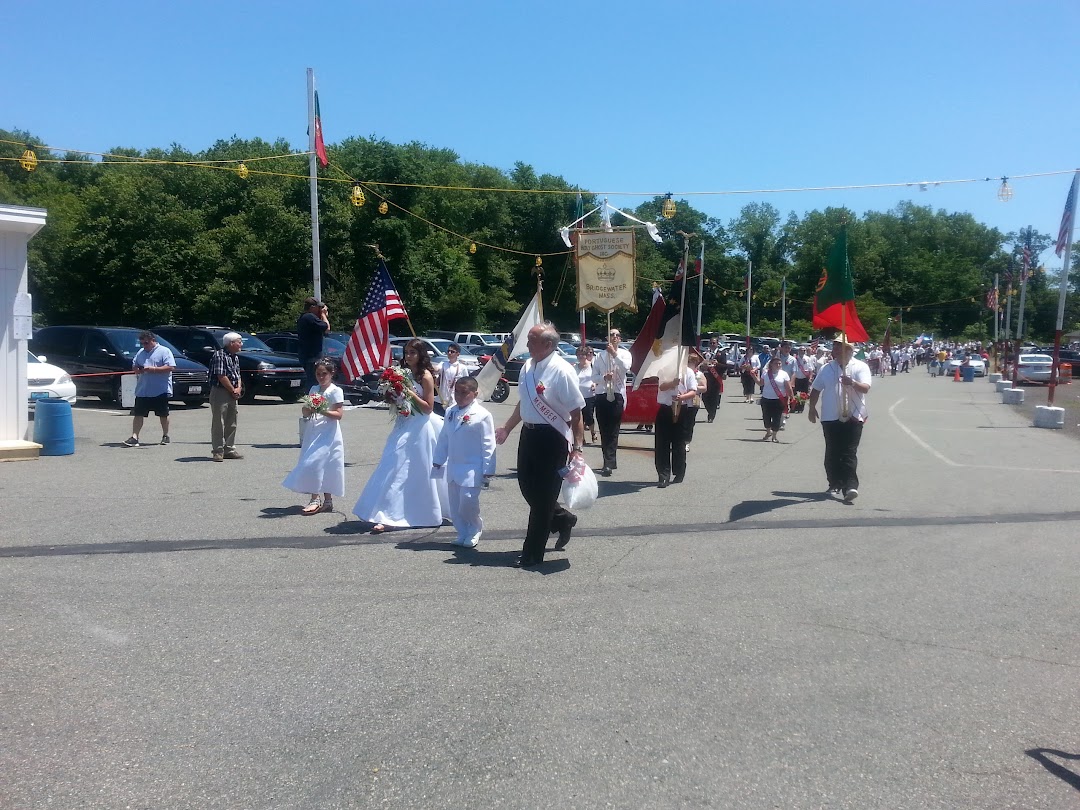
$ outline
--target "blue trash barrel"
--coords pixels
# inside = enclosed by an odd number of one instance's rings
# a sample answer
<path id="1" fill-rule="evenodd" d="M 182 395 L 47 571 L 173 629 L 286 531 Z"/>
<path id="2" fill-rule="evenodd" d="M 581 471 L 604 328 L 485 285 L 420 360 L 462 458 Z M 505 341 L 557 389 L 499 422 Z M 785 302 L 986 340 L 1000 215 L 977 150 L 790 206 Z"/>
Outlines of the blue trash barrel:
<path id="1" fill-rule="evenodd" d="M 70 403 L 62 399 L 49 397 L 37 400 L 35 405 L 34 432 L 33 436 L 34 442 L 43 445 L 39 455 L 71 455 L 75 450 L 72 411 Z"/>
<path id="2" fill-rule="evenodd" d="M 972 366 L 961 366 L 960 368 L 963 382 L 974 382 L 975 376 L 975 368 Z"/>

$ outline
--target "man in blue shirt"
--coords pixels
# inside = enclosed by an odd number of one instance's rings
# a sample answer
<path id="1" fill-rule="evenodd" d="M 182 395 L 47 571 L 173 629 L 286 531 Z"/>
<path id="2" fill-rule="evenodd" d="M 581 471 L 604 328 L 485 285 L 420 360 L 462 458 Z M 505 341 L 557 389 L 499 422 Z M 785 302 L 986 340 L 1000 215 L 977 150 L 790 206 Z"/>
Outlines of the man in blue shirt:
<path id="1" fill-rule="evenodd" d="M 327 306 L 314 297 L 308 297 L 304 303 L 304 311 L 299 318 L 296 325 L 298 341 L 298 358 L 305 371 L 304 393 L 308 392 L 312 386 L 316 384 L 314 369 L 315 362 L 323 357 L 323 338 L 330 330 Z"/>
<path id="2" fill-rule="evenodd" d="M 137 378 L 134 407 L 132 411 L 133 418 L 132 435 L 122 443 L 130 448 L 140 446 L 139 435 L 145 419 L 152 409 L 159 418 L 163 433 L 160 445 L 170 444 L 169 429 L 169 400 L 172 394 L 172 373 L 175 368 L 175 360 L 171 351 L 158 343 L 154 334 L 149 331 L 143 331 L 138 338 L 141 348 L 134 357 L 132 365 Z"/>

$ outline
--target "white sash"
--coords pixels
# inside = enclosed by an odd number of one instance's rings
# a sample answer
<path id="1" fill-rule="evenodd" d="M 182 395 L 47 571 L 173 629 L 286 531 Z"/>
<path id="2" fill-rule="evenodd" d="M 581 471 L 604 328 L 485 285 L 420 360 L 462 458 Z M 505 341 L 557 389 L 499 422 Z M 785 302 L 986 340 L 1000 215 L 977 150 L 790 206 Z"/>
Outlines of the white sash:
<path id="1" fill-rule="evenodd" d="M 568 423 L 569 417 L 564 417 L 551 406 L 536 388 L 535 379 L 535 365 L 527 371 L 522 370 L 519 376 L 519 396 L 521 392 L 521 381 L 524 382 L 526 392 L 530 397 L 530 401 L 533 407 L 545 421 L 561 433 L 566 441 L 569 448 L 573 448 L 573 434 Z"/>

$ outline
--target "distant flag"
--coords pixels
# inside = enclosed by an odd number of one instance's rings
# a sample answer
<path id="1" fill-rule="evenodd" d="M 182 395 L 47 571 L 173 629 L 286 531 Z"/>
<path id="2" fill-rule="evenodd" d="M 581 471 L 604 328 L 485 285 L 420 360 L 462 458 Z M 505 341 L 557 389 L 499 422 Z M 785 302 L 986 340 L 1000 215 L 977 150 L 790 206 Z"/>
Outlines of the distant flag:
<path id="1" fill-rule="evenodd" d="M 995 288 L 988 291 L 986 295 L 986 307 L 996 311 L 998 304 L 998 290 Z"/>
<path id="2" fill-rule="evenodd" d="M 526 307 L 513 332 L 484 366 L 476 377 L 479 388 L 478 398 L 484 400 L 488 398 L 505 370 L 508 360 L 525 351 L 528 331 L 542 322 L 542 307 L 539 289 Z"/>
<path id="3" fill-rule="evenodd" d="M 743 291 L 749 290 L 750 285 L 751 271 L 749 264 L 744 274 L 743 285 Z"/>
<path id="4" fill-rule="evenodd" d="M 408 317 L 388 272 L 385 262 L 380 261 L 363 303 L 363 307 L 342 357 L 342 364 L 348 378 L 355 379 L 364 374 L 389 365 L 391 360 L 388 325 L 390 321 Z"/>
<path id="5" fill-rule="evenodd" d="M 318 92 L 317 89 L 314 93 L 314 112 L 315 150 L 320 164 L 325 168 L 328 164 L 328 159 L 324 140 Z"/>
<path id="6" fill-rule="evenodd" d="M 855 307 L 853 282 L 847 252 L 847 226 L 841 226 L 840 232 L 830 252 L 815 292 L 812 323 L 814 328 L 832 328 L 846 333 L 849 343 L 867 341 L 869 337 L 859 319 Z"/>
<path id="7" fill-rule="evenodd" d="M 1061 257 L 1067 244 L 1070 240 L 1076 203 L 1078 180 L 1080 180 L 1080 171 L 1074 175 L 1067 198 L 1059 230 L 1055 251 L 1057 256 Z"/>

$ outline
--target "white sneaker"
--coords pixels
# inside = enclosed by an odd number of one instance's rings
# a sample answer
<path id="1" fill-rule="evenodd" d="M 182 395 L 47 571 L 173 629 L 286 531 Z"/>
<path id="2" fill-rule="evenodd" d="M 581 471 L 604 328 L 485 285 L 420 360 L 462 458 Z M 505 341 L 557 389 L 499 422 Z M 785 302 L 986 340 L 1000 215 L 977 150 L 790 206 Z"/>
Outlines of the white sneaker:
<path id="1" fill-rule="evenodd" d="M 845 491 L 843 497 L 845 502 L 852 502 L 858 497 L 859 493 L 857 489 L 852 488 Z"/>
<path id="2" fill-rule="evenodd" d="M 467 539 L 463 540 L 462 545 L 467 548 L 473 548 L 477 546 L 480 537 L 480 533 L 479 533 Z"/>

